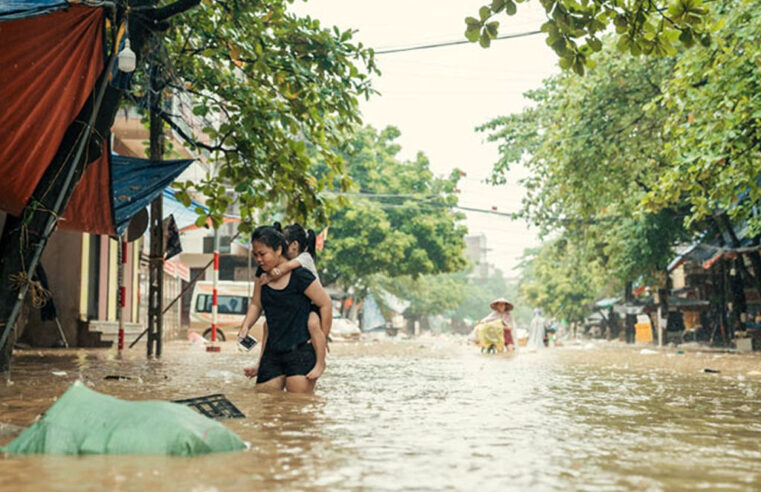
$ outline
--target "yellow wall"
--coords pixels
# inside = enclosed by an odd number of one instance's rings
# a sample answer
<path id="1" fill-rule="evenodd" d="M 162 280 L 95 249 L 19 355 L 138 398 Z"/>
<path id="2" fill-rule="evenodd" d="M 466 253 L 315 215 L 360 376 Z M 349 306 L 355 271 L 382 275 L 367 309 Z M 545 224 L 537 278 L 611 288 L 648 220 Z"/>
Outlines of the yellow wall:
<path id="1" fill-rule="evenodd" d="M 132 243 L 132 289 L 131 293 L 132 301 L 132 316 L 131 318 L 132 322 L 138 322 L 139 310 L 139 286 L 140 256 L 142 249 L 142 244 L 143 238 L 140 238 Z"/>
<path id="2" fill-rule="evenodd" d="M 109 249 L 108 256 L 109 265 L 108 272 L 108 295 L 107 320 L 112 321 L 116 321 L 117 317 L 116 313 L 118 297 L 118 254 L 119 244 L 117 240 L 109 239 L 108 244 Z"/>
<path id="3" fill-rule="evenodd" d="M 80 281 L 79 319 L 83 320 L 87 319 L 89 284 L 88 280 L 89 276 L 89 261 L 90 235 L 86 233 L 82 233 L 81 250 L 81 258 Z"/>

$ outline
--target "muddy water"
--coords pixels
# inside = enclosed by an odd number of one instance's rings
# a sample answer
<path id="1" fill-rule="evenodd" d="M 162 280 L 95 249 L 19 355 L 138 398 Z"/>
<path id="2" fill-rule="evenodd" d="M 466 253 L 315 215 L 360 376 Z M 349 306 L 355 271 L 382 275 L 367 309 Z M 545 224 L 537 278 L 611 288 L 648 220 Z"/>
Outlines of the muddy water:
<path id="1" fill-rule="evenodd" d="M 224 344 L 221 354 L 211 354 L 183 342 L 169 343 L 161 361 L 145 361 L 143 352 L 131 351 L 124 360 L 115 360 L 111 351 L 23 352 L 16 357 L 12 385 L 0 384 L 0 422 L 26 427 L 73 381 L 79 377 L 95 390 L 127 399 L 174 399 L 222 392 L 247 415 L 247 419 L 222 421 L 252 446 L 246 451 L 190 458 L 93 456 L 73 457 L 0 457 L 0 490 L 7 491 L 74 490 L 158 491 L 163 490 L 200 491 L 471 490 L 761 490 L 761 357 L 701 353 L 675 354 L 673 350 L 655 354 L 619 347 L 583 345 L 514 356 L 483 356 L 457 340 L 427 339 L 396 342 L 333 344 L 328 369 L 314 396 L 256 393 L 241 373 L 252 355 L 237 353 L 232 344 Z M 11 441 L 11 433 L 0 428 L 0 445 Z M 124 375 L 132 379 L 118 381 L 103 379 L 108 375 Z M 704 368 L 716 369 L 720 373 L 703 373 Z"/>

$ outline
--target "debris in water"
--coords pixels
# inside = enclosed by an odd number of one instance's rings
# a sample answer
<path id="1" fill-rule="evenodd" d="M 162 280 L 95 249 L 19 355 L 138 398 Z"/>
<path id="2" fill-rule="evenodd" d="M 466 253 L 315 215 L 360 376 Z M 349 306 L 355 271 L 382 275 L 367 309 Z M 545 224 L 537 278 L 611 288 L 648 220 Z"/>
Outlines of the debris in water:
<path id="1" fill-rule="evenodd" d="M 106 380 L 110 380 L 125 381 L 130 380 L 133 378 L 129 376 L 117 375 L 108 375 L 103 378 Z"/>
<path id="2" fill-rule="evenodd" d="M 656 354 L 659 352 L 649 349 L 642 349 L 640 352 L 640 354 L 650 355 L 651 354 Z"/>
<path id="3" fill-rule="evenodd" d="M 67 372 L 65 371 L 52 371 L 51 373 L 55 376 L 60 376 L 58 377 L 66 376 L 67 374 Z"/>
<path id="4" fill-rule="evenodd" d="M 720 371 L 718 370 L 713 369 L 709 368 L 704 368 L 702 372 L 707 373 L 720 373 Z"/>

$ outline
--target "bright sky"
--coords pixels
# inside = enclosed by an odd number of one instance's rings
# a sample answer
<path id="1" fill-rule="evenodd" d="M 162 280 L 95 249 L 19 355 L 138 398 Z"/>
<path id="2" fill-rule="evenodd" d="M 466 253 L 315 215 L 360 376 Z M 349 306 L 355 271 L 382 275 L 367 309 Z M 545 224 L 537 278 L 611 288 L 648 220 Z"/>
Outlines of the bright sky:
<path id="1" fill-rule="evenodd" d="M 511 170 L 507 185 L 495 187 L 483 183 L 498 156 L 497 145 L 485 142 L 485 135 L 476 133 L 473 128 L 496 117 L 520 111 L 528 103 L 521 95 L 526 91 L 540 86 L 542 79 L 558 71 L 555 54 L 545 45 L 543 34 L 530 37 L 495 41 L 485 51 L 477 43 L 376 56 L 382 75 L 374 79 L 374 87 L 382 94 L 362 103 L 361 109 L 365 123 L 379 129 L 391 124 L 399 128 L 403 159 L 413 158 L 419 150 L 428 155 L 434 173 L 445 176 L 454 168 L 464 169 L 468 175 L 460 181 L 460 206 L 490 210 L 493 205 L 501 212 L 518 211 L 524 191 L 517 181 L 526 174 L 521 167 Z M 294 4 L 295 11 L 320 19 L 323 25 L 358 30 L 355 39 L 380 51 L 387 49 L 464 40 L 465 16 L 477 16 L 478 8 L 489 0 L 389 0 L 381 1 L 341 0 L 311 0 Z M 523 222 L 492 214 L 468 212 L 466 223 L 470 234 L 486 234 L 490 262 L 510 276 L 525 248 L 538 244 L 535 230 L 529 229 Z M 544 12 L 538 2 L 519 3 L 517 16 L 499 15 L 500 35 L 538 30 L 544 20 Z"/>

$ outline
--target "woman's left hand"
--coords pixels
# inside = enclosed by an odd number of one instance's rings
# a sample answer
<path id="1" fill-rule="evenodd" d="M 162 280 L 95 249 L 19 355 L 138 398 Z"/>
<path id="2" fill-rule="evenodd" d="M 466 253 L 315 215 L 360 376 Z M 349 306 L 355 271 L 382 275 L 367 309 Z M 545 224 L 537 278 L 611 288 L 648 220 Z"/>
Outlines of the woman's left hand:
<path id="1" fill-rule="evenodd" d="M 325 362 L 321 363 L 317 363 L 314 367 L 310 372 L 305 375 L 308 380 L 317 380 L 321 376 L 324 371 L 326 367 Z"/>

